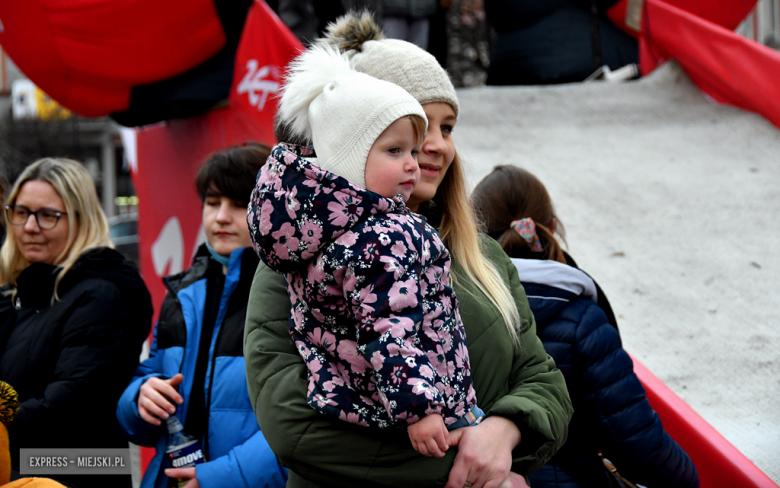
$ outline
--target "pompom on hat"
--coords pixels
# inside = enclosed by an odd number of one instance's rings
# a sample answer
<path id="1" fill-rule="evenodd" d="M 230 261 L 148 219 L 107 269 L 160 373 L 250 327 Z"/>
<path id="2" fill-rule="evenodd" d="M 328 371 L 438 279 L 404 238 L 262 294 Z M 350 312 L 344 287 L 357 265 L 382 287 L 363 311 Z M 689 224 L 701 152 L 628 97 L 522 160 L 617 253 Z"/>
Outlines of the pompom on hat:
<path id="1" fill-rule="evenodd" d="M 431 54 L 409 42 L 393 39 L 387 39 L 368 11 L 348 13 L 329 25 L 325 36 L 317 41 L 317 45 L 327 45 L 332 46 L 349 55 L 356 70 L 382 80 L 386 80 L 402 87 L 408 92 L 422 105 L 435 102 L 444 102 L 450 104 L 457 117 L 459 110 L 458 99 L 453 85 L 446 71 Z"/>
<path id="2" fill-rule="evenodd" d="M 278 116 L 281 122 L 288 124 L 291 130 L 312 142 L 317 156 L 316 165 L 345 178 L 358 186 L 365 187 L 365 165 L 371 147 L 384 130 L 395 121 L 407 115 L 417 115 L 427 121 L 425 114 L 419 102 L 401 87 L 354 70 L 348 56 L 329 46 L 313 46 L 298 57 L 290 64 L 280 101 Z"/>

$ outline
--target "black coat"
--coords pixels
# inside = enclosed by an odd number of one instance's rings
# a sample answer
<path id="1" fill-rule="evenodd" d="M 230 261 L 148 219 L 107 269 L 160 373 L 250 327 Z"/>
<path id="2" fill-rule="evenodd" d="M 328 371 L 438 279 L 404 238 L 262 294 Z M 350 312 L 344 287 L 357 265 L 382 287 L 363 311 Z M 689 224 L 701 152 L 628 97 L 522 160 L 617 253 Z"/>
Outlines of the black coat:
<path id="1" fill-rule="evenodd" d="M 121 434 L 115 416 L 116 404 L 138 363 L 143 341 L 150 331 L 152 311 L 151 298 L 135 266 L 112 249 L 98 248 L 84 254 L 60 282 L 58 289 L 59 300 L 52 302 L 57 267 L 37 262 L 27 267 L 18 278 L 16 299 L 0 295 L 0 378 L 18 391 L 21 408 L 8 429 L 13 469 L 19 471 L 19 448 L 126 448 L 128 444 Z M 49 476 L 76 486 L 130 486 L 130 476 Z"/>

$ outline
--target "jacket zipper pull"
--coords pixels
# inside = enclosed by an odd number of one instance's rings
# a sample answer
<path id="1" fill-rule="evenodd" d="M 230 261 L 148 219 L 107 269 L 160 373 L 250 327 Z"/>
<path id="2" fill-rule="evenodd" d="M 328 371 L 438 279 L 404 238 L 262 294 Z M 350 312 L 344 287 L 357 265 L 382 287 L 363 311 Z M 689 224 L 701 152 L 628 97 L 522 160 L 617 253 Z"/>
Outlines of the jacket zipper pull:
<path id="1" fill-rule="evenodd" d="M 16 310 L 20 310 L 22 308 L 21 305 L 21 301 L 19 297 L 17 296 L 15 299 L 15 301 L 14 306 Z"/>

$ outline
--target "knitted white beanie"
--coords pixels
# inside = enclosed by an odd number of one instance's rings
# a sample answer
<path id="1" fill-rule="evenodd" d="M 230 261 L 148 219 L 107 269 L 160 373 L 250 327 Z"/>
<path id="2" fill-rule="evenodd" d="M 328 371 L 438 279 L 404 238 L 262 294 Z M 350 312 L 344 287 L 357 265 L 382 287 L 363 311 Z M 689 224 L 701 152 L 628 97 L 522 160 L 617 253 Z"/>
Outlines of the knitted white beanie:
<path id="1" fill-rule="evenodd" d="M 380 26 L 378 26 L 369 12 L 363 12 L 351 12 L 339 18 L 336 22 L 329 25 L 325 36 L 317 41 L 317 45 L 328 45 L 333 46 L 350 55 L 354 68 L 358 71 L 399 85 L 412 95 L 421 104 L 436 102 L 450 103 L 457 117 L 459 110 L 457 95 L 447 72 L 443 69 L 434 56 L 417 46 L 405 41 L 386 38 Z"/>
<path id="2" fill-rule="evenodd" d="M 290 125 L 293 131 L 312 141 L 317 156 L 316 165 L 345 178 L 358 186 L 365 187 L 365 165 L 370 150 L 374 142 L 386 128 L 401 117 L 414 114 L 428 121 L 419 102 L 402 88 L 392 83 L 380 80 L 353 69 L 347 56 L 328 46 L 313 46 L 292 62 L 288 71 L 279 106 L 279 120 Z"/>

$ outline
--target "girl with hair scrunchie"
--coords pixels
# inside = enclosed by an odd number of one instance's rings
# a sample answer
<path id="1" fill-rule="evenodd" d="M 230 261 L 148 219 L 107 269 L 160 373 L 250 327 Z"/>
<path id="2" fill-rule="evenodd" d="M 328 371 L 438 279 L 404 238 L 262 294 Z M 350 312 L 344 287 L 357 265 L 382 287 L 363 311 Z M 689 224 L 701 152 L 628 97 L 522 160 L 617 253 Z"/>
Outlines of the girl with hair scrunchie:
<path id="1" fill-rule="evenodd" d="M 543 184 L 529 172 L 513 166 L 498 166 L 476 186 L 472 198 L 489 234 L 497 240 L 515 264 L 537 322 L 537 333 L 547 351 L 563 372 L 576 411 L 570 423 L 567 443 L 547 465 L 529 475 L 533 488 L 631 487 L 625 480 L 650 488 L 661 487 L 695 488 L 699 485 L 697 471 L 688 455 L 664 430 L 660 420 L 648 402 L 642 385 L 634 374 L 631 359 L 622 347 L 618 331 L 598 302 L 604 295 L 592 279 L 573 265 L 573 261 L 561 248 L 555 236 L 556 230 L 563 239 L 563 227 L 555 214 L 551 200 Z M 607 457 L 618 469 L 623 478 L 613 472 L 604 462 Z"/>

